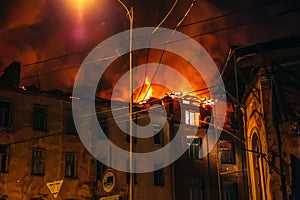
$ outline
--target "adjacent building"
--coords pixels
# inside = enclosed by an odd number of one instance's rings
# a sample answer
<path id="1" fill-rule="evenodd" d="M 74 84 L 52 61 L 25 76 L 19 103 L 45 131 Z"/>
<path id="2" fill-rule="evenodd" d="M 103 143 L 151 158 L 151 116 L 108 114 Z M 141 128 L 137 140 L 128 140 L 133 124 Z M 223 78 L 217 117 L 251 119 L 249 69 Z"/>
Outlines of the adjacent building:
<path id="1" fill-rule="evenodd" d="M 254 200 L 267 199 L 276 199 L 293 200 L 300 199 L 300 177 L 299 173 L 300 163 L 300 139 L 299 135 L 300 97 L 299 83 L 300 77 L 300 37 L 290 37 L 266 42 L 249 46 L 233 48 L 229 53 L 226 65 L 223 71 L 223 75 L 231 101 L 234 105 L 236 113 L 240 120 L 238 121 L 244 133 L 245 148 L 247 161 L 247 173 L 249 188 L 249 198 Z"/>
<path id="2" fill-rule="evenodd" d="M 72 117 L 71 96 L 58 91 L 44 92 L 34 87 L 21 87 L 19 88 L 6 86 L 0 88 L 0 186 L 0 199 L 24 199 L 33 200 L 56 199 L 72 200 L 109 198 L 128 199 L 129 183 L 129 173 L 112 170 L 115 175 L 114 189 L 110 192 L 105 191 L 101 180 L 108 167 L 91 155 L 82 143 L 76 131 Z M 171 166 L 152 172 L 134 175 L 134 199 L 173 199 L 173 184 Z M 99 123 L 109 139 L 124 149 L 129 150 L 128 136 L 122 132 L 111 118 L 111 112 L 107 112 L 110 108 L 108 101 L 97 99 L 97 112 Z M 145 141 L 135 140 L 134 148 L 144 151 L 154 151 L 168 142 L 168 126 L 164 127 L 160 134 Z M 146 113 L 138 112 L 136 120 L 138 124 L 145 123 L 146 117 L 140 117 Z M 62 180 L 59 192 L 55 187 L 52 192 L 47 186 Z M 103 158 L 108 160 L 113 158 Z"/>

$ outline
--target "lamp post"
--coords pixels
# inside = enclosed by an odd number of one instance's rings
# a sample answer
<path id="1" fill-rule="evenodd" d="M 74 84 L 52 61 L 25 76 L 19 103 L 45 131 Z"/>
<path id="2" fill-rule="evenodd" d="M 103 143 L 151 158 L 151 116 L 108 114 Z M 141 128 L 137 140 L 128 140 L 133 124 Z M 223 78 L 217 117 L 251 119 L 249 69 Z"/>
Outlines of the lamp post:
<path id="1" fill-rule="evenodd" d="M 118 3 L 121 4 L 124 9 L 125 9 L 129 19 L 130 25 L 129 48 L 129 63 L 130 83 L 130 90 L 129 111 L 130 115 L 129 128 L 130 143 L 129 152 L 130 153 L 129 158 L 129 165 L 130 175 L 129 194 L 129 200 L 133 200 L 133 133 L 133 115 L 132 117 L 133 109 L 133 85 L 132 58 L 132 46 L 133 40 L 132 36 L 133 24 L 133 7 L 130 8 L 130 11 L 121 0 L 117 0 Z"/>

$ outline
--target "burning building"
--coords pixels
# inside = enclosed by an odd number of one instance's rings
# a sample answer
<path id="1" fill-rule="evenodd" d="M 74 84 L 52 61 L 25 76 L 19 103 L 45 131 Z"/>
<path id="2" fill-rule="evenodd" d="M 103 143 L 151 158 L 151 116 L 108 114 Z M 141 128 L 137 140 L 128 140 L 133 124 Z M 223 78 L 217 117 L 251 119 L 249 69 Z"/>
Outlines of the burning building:
<path id="1" fill-rule="evenodd" d="M 63 199 L 99 199 L 113 197 L 128 199 L 129 173 L 113 170 L 116 178 L 109 178 L 110 182 L 102 182 L 105 172 L 109 167 L 104 164 L 117 162 L 113 152 L 108 156 L 98 160 L 85 148 L 77 134 L 72 117 L 71 100 L 80 101 L 80 99 L 58 91 L 41 91 L 34 87 L 18 87 L 2 86 L 0 102 L 1 142 L 1 181 L 0 198 L 5 199 L 52 199 L 57 196 Z M 243 158 L 240 151 L 240 145 L 234 135 L 230 135 L 230 130 L 222 132 L 220 141 L 216 144 L 210 142 L 211 138 L 218 139 L 218 135 L 214 135 L 214 130 L 208 137 L 207 130 L 220 127 L 214 127 L 215 116 L 214 105 L 223 101 L 212 100 L 197 97 L 179 92 L 166 94 L 164 98 L 157 98 L 151 97 L 151 85 L 146 83 L 145 97 L 142 102 L 134 103 L 133 119 L 135 124 L 145 126 L 151 122 L 148 132 L 158 132 L 149 138 L 133 137 L 133 151 L 137 153 L 143 153 L 157 150 L 169 144 L 178 133 L 179 127 L 182 126 L 184 130 L 178 145 L 187 147 L 186 151 L 176 162 L 161 169 L 151 172 L 134 174 L 134 199 L 214 199 L 218 198 L 245 199 L 245 185 L 243 181 Z M 96 108 L 98 121 L 107 138 L 100 137 L 96 140 L 100 142 L 92 147 L 97 153 L 102 141 L 108 139 L 124 150 L 129 150 L 129 137 L 117 125 L 112 115 L 111 101 L 96 99 Z M 162 106 L 166 113 L 167 120 L 162 129 L 157 131 L 160 121 L 161 111 L 155 111 L 156 105 Z M 108 193 L 103 189 L 104 185 L 116 184 L 113 190 Z M 116 119 L 128 128 L 128 117 Z M 154 121 L 149 119 L 149 114 L 152 110 L 157 117 Z M 122 108 L 128 108 L 128 104 L 123 102 L 116 102 Z M 90 127 L 88 120 L 84 125 L 86 129 Z M 60 185 L 55 189 L 48 188 L 56 184 Z M 112 180 L 117 180 L 114 184 Z"/>

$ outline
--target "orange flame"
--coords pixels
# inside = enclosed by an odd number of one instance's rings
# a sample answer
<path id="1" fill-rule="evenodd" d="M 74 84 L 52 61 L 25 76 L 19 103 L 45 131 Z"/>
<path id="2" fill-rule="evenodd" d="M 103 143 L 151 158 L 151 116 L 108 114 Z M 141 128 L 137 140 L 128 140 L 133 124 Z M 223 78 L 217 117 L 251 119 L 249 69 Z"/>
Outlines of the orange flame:
<path id="1" fill-rule="evenodd" d="M 146 88 L 147 88 L 144 100 L 146 100 L 150 98 L 151 96 L 152 98 L 152 90 L 151 83 L 148 79 L 148 77 L 146 77 L 145 82 Z"/>
<path id="2" fill-rule="evenodd" d="M 153 90 L 151 86 L 151 81 L 150 83 L 148 76 L 147 78 L 146 76 L 145 81 L 143 88 L 140 89 L 139 93 L 140 93 L 136 100 L 136 102 L 141 102 L 141 101 L 149 99 L 151 96 L 152 98 L 152 94 Z"/>

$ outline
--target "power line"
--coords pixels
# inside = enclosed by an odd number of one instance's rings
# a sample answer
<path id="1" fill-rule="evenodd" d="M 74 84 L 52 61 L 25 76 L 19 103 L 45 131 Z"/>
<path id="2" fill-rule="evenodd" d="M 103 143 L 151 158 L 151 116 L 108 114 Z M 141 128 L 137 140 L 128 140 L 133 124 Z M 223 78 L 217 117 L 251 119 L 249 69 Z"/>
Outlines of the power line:
<path id="1" fill-rule="evenodd" d="M 293 10 L 288 10 L 278 13 L 275 15 L 268 16 L 251 20 L 234 25 L 226 27 L 224 27 L 220 29 L 207 32 L 206 32 L 192 36 L 191 37 L 191 38 L 195 38 L 206 35 L 214 34 L 219 32 L 224 31 L 238 27 L 253 23 L 264 20 L 268 20 L 273 18 L 282 16 L 288 14 L 292 13 L 293 12 L 297 10 L 295 9 L 291 9 Z"/>
<path id="2" fill-rule="evenodd" d="M 298 10 L 294 9 L 291 9 L 293 10 L 288 10 L 278 13 L 275 15 L 268 16 L 255 19 L 244 22 L 237 24 L 221 28 L 221 29 L 214 30 L 202 33 L 195 35 L 189 37 L 194 38 L 195 38 L 207 35 L 209 35 L 232 29 L 235 28 L 249 24 L 254 23 L 265 20 L 268 20 L 273 18 L 280 17 L 284 15 L 289 14 Z M 38 63 L 48 62 L 50 60 L 56 60 L 60 58 L 65 57 L 69 55 L 73 55 L 81 53 L 79 52 L 75 53 L 74 53 L 62 56 L 49 59 L 25 65 L 26 66 L 32 66 Z M 180 42 L 187 39 L 182 39 L 180 40 L 175 40 L 170 42 L 169 44 L 177 42 Z M 30 77 L 23 77 L 25 78 L 20 78 L 23 79 L 27 79 Z M 59 72 L 60 70 L 56 70 L 53 72 Z M 52 72 L 48 72 L 45 74 L 49 74 Z M 62 69 L 61 71 L 62 71 L 66 70 L 67 69 Z M 44 75 L 44 73 L 39 74 L 42 75 Z M 108 58 L 104 58 L 102 59 L 106 59 Z M 36 76 L 31 76 L 34 77 Z M 88 51 L 87 49 L 86 51 Z M 113 57 L 115 57 L 114 55 Z"/>
<path id="3" fill-rule="evenodd" d="M 229 12 L 225 14 L 214 17 L 196 21 L 191 23 L 186 24 L 179 26 L 178 27 L 178 28 L 182 28 L 197 24 L 211 21 L 225 17 L 229 17 L 228 16 L 247 11 L 257 8 L 261 8 L 261 6 L 266 6 L 271 4 L 272 3 L 276 3 L 276 1 L 269 1 L 269 2 L 255 6 L 249 7 L 242 9 Z M 22 65 L 21 67 L 28 67 L 39 64 L 52 61 L 61 59 L 67 57 L 79 54 L 88 53 L 92 50 L 93 50 L 93 48 L 89 48 L 91 49 L 88 49 L 80 51 L 67 54 L 50 58 L 43 60 L 42 60 L 35 62 Z"/>
<path id="4" fill-rule="evenodd" d="M 168 44 L 173 36 L 175 32 L 180 25 L 184 20 L 191 10 L 194 5 L 195 1 L 196 0 L 193 0 L 189 7 L 185 13 L 180 21 L 179 21 L 174 29 L 172 34 L 168 40 L 167 43 Z M 151 79 L 149 87 L 146 90 L 146 92 L 142 100 L 144 100 L 151 87 L 152 82 L 154 78 L 157 73 L 161 63 L 163 56 L 164 55 L 166 46 L 165 47 L 161 55 L 158 66 L 155 71 Z M 138 97 L 137 99 L 139 99 L 139 96 Z M 138 94 L 140 95 L 142 93 Z"/>
<path id="5" fill-rule="evenodd" d="M 13 142 L 5 144 L 8 145 L 13 145 L 27 142 L 35 140 L 44 138 L 60 134 L 63 132 L 61 131 L 57 131 L 59 132 L 56 132 L 45 135 L 37 137 L 35 137 L 23 140 Z"/>
<path id="6" fill-rule="evenodd" d="M 201 23 L 208 22 L 214 20 L 219 19 L 230 16 L 235 14 L 244 12 L 259 8 L 262 8 L 262 6 L 264 7 L 274 3 L 278 3 L 275 1 L 271 0 L 271 1 L 261 4 L 237 10 L 229 12 L 225 14 L 220 15 L 206 19 L 201 20 L 194 22 L 190 22 L 192 23 L 182 25 L 177 28 L 183 28 L 193 25 Z"/>
<path id="7" fill-rule="evenodd" d="M 37 74 L 40 76 L 42 76 L 52 74 L 57 72 L 64 71 L 76 68 L 78 68 L 78 66 L 70 66 L 72 67 L 68 67 L 55 70 L 43 73 Z M 35 75 L 31 75 L 33 76 L 29 76 L 21 78 L 21 80 L 29 79 L 38 77 Z"/>

